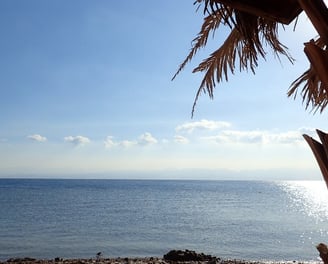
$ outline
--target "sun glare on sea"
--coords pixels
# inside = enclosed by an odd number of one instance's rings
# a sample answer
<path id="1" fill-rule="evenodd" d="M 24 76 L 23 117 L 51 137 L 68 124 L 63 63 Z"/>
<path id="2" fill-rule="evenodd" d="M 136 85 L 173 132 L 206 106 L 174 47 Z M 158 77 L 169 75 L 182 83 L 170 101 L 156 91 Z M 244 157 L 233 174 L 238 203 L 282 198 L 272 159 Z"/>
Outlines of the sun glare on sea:
<path id="1" fill-rule="evenodd" d="M 281 187 L 288 193 L 290 197 L 293 201 L 294 205 L 299 208 L 305 213 L 310 216 L 314 217 L 318 221 L 324 221 L 328 220 L 328 189 L 324 181 L 287 181 L 282 183 Z"/>

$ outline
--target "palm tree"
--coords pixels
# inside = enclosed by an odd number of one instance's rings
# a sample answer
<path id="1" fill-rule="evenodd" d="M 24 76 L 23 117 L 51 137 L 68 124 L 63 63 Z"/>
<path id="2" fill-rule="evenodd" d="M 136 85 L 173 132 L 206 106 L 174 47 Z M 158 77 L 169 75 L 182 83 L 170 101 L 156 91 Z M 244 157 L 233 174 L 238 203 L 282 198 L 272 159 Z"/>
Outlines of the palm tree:
<path id="1" fill-rule="evenodd" d="M 328 40 L 328 10 L 322 0 L 291 0 L 287 1 L 273 0 L 250 0 L 197 0 L 194 4 L 199 3 L 198 8 L 203 5 L 205 18 L 200 31 L 192 43 L 192 48 L 187 56 L 178 69 L 172 80 L 183 70 L 187 63 L 191 61 L 200 48 L 206 46 L 209 35 L 214 33 L 222 25 L 230 28 L 230 33 L 221 46 L 195 68 L 192 72 L 204 72 L 204 76 L 198 89 L 192 109 L 192 117 L 198 99 L 202 92 L 207 93 L 212 100 L 215 86 L 224 79 L 228 81 L 228 70 L 233 74 L 237 66 L 240 71 L 249 69 L 254 73 L 257 66 L 259 57 L 265 58 L 266 54 L 265 47 L 270 47 L 278 58 L 282 55 L 287 57 L 290 62 L 294 61 L 288 52 L 288 48 L 281 43 L 278 38 L 278 26 L 283 23 L 287 24 L 294 20 L 296 25 L 298 14 L 304 10 L 308 15 L 320 34 L 318 38 L 307 43 L 305 47 L 305 52 L 311 62 L 310 68 L 291 84 L 288 95 L 296 97 L 300 88 L 306 110 L 310 105 L 313 110 L 322 112 L 328 104 L 328 52 L 327 48 Z"/>

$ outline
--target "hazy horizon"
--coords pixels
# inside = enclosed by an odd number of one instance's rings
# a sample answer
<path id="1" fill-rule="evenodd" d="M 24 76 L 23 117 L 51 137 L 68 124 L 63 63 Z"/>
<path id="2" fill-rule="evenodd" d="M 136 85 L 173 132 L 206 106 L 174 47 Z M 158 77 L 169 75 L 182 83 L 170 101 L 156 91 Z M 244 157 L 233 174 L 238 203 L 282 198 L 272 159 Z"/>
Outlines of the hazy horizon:
<path id="1" fill-rule="evenodd" d="M 258 170 L 242 171 L 226 170 L 186 169 L 182 170 L 133 171 L 113 171 L 93 173 L 88 172 L 84 173 L 23 173 L 19 174 L 15 173 L 0 174 L 0 179 L 91 179 L 136 180 L 225 180 L 232 180 L 243 181 L 254 180 L 267 181 L 284 180 L 288 181 L 290 180 L 323 181 L 320 171 L 314 170 L 281 170 L 277 169 L 273 170 Z"/>

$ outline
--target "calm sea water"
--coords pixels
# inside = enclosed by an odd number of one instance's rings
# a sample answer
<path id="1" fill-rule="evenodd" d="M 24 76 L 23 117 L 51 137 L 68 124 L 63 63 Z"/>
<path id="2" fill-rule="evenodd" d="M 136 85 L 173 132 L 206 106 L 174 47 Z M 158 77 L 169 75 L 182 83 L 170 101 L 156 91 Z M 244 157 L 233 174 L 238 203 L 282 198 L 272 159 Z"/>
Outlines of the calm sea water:
<path id="1" fill-rule="evenodd" d="M 262 182 L 256 181 L 166 181 L 120 180 L 42 180 L 0 179 L 0 260 L 16 257 L 52 258 L 57 257 L 94 257 L 98 251 L 102 251 L 105 257 L 161 256 L 172 249 L 188 249 L 215 255 L 219 257 L 255 260 L 296 260 L 313 261 L 318 260 L 315 245 L 321 242 L 328 242 L 328 192 L 324 183 L 319 181 Z"/>

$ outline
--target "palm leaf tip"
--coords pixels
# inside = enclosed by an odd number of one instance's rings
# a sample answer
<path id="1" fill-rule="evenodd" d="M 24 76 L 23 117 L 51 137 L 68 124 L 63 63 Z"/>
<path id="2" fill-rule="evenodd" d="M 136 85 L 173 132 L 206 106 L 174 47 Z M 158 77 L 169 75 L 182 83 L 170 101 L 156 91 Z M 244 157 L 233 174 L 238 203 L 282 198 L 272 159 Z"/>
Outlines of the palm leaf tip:
<path id="1" fill-rule="evenodd" d="M 305 105 L 305 109 L 311 108 L 314 113 L 318 112 L 322 113 L 328 104 L 328 85 L 323 82 L 319 76 L 317 71 L 313 64 L 310 64 L 310 68 L 306 71 L 292 83 L 287 93 L 288 97 L 294 96 L 293 97 L 295 100 L 299 92 L 302 97 L 302 101 Z M 317 48 L 322 49 L 322 53 L 323 52 L 327 54 L 327 46 L 320 37 L 316 40 L 312 40 L 309 42 Z"/>
<path id="2" fill-rule="evenodd" d="M 218 29 L 220 24 L 228 25 L 231 31 L 227 38 L 216 51 L 210 54 L 210 56 L 193 69 L 192 73 L 200 72 L 204 72 L 204 76 L 198 89 L 195 98 L 192 110 L 192 117 L 194 113 L 197 101 L 202 92 L 207 93 L 211 99 L 213 99 L 215 86 L 224 80 L 228 82 L 228 73 L 234 74 L 236 66 L 239 63 L 239 71 L 250 69 L 255 75 L 255 70 L 258 65 L 259 56 L 265 59 L 266 53 L 264 46 L 270 47 L 276 56 L 283 55 L 287 57 L 290 62 L 294 60 L 288 52 L 287 47 L 282 44 L 278 39 L 278 22 L 270 20 L 243 12 L 235 10 L 214 0 L 199 0 L 198 3 L 204 3 L 204 14 L 208 14 L 204 19 L 201 29 L 197 36 L 192 43 L 193 45 L 189 53 L 178 69 L 172 79 L 173 81 L 176 77 L 194 57 L 201 47 L 205 47 L 210 33 L 214 32 Z"/>

